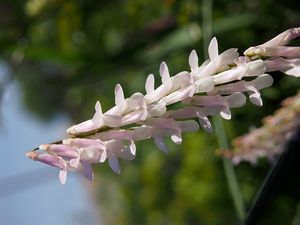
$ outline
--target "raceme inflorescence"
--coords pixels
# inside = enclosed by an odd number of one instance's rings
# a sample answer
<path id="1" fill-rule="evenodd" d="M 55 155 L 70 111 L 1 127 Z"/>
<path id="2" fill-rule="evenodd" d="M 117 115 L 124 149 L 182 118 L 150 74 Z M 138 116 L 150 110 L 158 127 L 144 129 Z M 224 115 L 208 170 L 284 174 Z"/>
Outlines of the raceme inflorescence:
<path id="1" fill-rule="evenodd" d="M 168 151 L 164 139 L 169 136 L 176 145 L 182 143 L 182 132 L 198 131 L 199 127 L 211 133 L 212 127 L 209 116 L 218 114 L 226 120 L 231 119 L 231 108 L 242 107 L 246 102 L 246 94 L 254 105 L 262 106 L 263 102 L 259 91 L 272 85 L 274 79 L 266 72 L 279 71 L 292 76 L 300 77 L 300 47 L 285 46 L 289 41 L 300 36 L 300 28 L 292 28 L 280 34 L 264 44 L 247 49 L 243 56 L 239 56 L 236 48 L 228 49 L 219 55 L 217 39 L 213 37 L 208 48 L 209 59 L 199 66 L 197 53 L 194 49 L 189 56 L 189 64 L 192 71 L 182 71 L 171 77 L 166 63 L 162 61 L 159 71 L 161 78 L 161 83 L 156 89 L 154 75 L 150 74 L 146 80 L 145 89 L 146 93 L 135 93 L 128 98 L 125 98 L 121 85 L 117 84 L 115 88 L 115 106 L 104 113 L 98 100 L 95 106 L 95 114 L 91 119 L 70 127 L 67 131 L 70 137 L 59 142 L 41 145 L 36 149 L 27 153 L 28 158 L 59 168 L 59 178 L 62 183 L 66 183 L 67 171 L 82 173 L 88 179 L 93 180 L 92 164 L 108 162 L 114 172 L 120 173 L 119 159 L 133 160 L 137 152 L 135 142 L 151 138 L 159 149 L 164 152 Z M 177 108 L 169 108 L 176 103 Z"/>
<path id="2" fill-rule="evenodd" d="M 269 161 L 274 162 L 277 155 L 280 155 L 284 150 L 288 142 L 296 133 L 299 128 L 300 124 L 300 94 L 299 90 L 297 95 L 286 99 L 282 103 L 282 107 L 276 111 L 273 115 L 266 116 L 263 120 L 263 126 L 252 130 L 248 133 L 236 138 L 232 142 L 232 150 L 224 150 L 220 153 L 230 158 L 234 164 L 238 164 L 243 161 L 247 161 L 255 165 L 260 158 L 267 158 Z"/>

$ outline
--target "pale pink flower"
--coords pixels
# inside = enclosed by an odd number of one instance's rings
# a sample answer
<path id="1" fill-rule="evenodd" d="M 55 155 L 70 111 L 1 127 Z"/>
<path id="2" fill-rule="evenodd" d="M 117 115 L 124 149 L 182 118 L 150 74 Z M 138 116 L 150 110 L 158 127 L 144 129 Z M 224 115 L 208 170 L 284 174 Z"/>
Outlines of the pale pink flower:
<path id="1" fill-rule="evenodd" d="M 202 111 L 204 112 L 204 115 L 214 115 L 220 113 L 220 114 L 223 118 L 228 120 L 231 119 L 231 115 L 230 108 L 233 108 L 240 107 L 245 104 L 246 100 L 245 96 L 241 93 L 239 92 L 235 92 L 234 94 L 227 96 L 224 97 L 220 95 L 204 96 L 195 96 L 188 98 L 183 101 L 184 104 L 192 105 L 200 107 L 202 107 Z"/>
<path id="2" fill-rule="evenodd" d="M 214 37 L 211 41 L 208 48 L 209 60 L 205 61 L 199 68 L 198 63 L 198 57 L 195 50 L 192 51 L 189 57 L 189 63 L 191 67 L 191 74 L 197 78 L 208 76 L 210 76 L 218 72 L 228 69 L 228 65 L 233 64 L 235 59 L 238 58 L 238 54 L 236 48 L 229 49 L 219 55 L 218 44 L 217 39 Z"/>
<path id="3" fill-rule="evenodd" d="M 300 48 L 298 47 L 293 47 L 285 46 L 289 41 L 296 38 L 300 36 L 300 28 L 292 28 L 278 35 L 269 41 L 263 44 L 253 47 L 248 48 L 244 53 L 247 56 L 256 58 L 257 57 L 265 56 L 266 57 L 289 57 L 287 58 L 299 57 L 300 52 Z"/>
<path id="4" fill-rule="evenodd" d="M 270 57 L 270 59 L 265 60 L 266 72 L 279 71 L 283 72 L 288 75 L 299 77 L 300 75 L 300 47 L 289 46 L 285 46 L 289 41 L 296 38 L 300 36 L 300 28 L 292 28 L 280 34 L 271 40 L 263 44 L 247 49 L 244 54 L 252 58 L 263 57 Z"/>
<path id="5" fill-rule="evenodd" d="M 32 159 L 36 161 L 40 161 L 41 162 L 60 169 L 59 175 L 59 179 L 63 185 L 66 181 L 67 177 L 67 163 L 62 157 L 54 155 L 44 153 L 34 152 L 28 152 L 26 155 L 27 157 Z"/>
<path id="6" fill-rule="evenodd" d="M 274 46 L 283 46 L 287 44 L 292 40 L 298 37 L 299 37 L 300 33 L 300 27 L 296 27 L 298 28 L 292 28 L 285 31 L 281 33 L 272 39 L 268 41 L 261 45 L 269 47 Z"/>
<path id="7" fill-rule="evenodd" d="M 263 89 L 272 85 L 273 81 L 273 79 L 270 75 L 266 74 L 264 74 L 259 76 L 255 79 L 251 81 L 244 81 L 244 80 L 229 84 L 221 85 L 217 87 L 209 93 L 210 95 L 214 94 L 227 95 L 232 94 L 236 92 L 246 92 L 249 94 L 249 98 L 252 103 L 258 106 L 262 106 L 263 103 L 262 100 L 259 90 Z"/>
<path id="8" fill-rule="evenodd" d="M 275 115 L 270 115 L 263 120 L 263 126 L 256 129 L 252 129 L 249 133 L 234 139 L 232 143 L 232 151 L 226 153 L 233 161 L 236 165 L 242 161 L 248 161 L 253 164 L 255 164 L 259 158 L 263 157 L 268 159 L 272 162 L 275 157 L 283 152 L 286 144 L 295 133 L 300 123 L 300 92 L 296 96 L 288 98 L 282 103 L 282 107 L 273 114 Z"/>
<path id="9" fill-rule="evenodd" d="M 208 120 L 208 116 L 203 107 L 195 106 L 187 106 L 185 107 L 180 109 L 168 111 L 165 115 L 165 117 L 169 117 L 175 119 L 183 119 L 194 118 L 198 118 L 200 126 L 206 131 L 208 132 L 212 132 L 212 126 L 209 119 Z"/>
<path id="10" fill-rule="evenodd" d="M 214 82 L 214 84 L 222 84 L 231 82 L 236 80 L 240 80 L 244 77 L 258 76 L 264 73 L 265 72 L 265 68 L 264 64 L 262 60 L 258 60 L 251 62 L 247 62 L 247 58 L 245 57 L 239 57 L 235 62 L 237 66 L 232 68 L 232 69 L 221 72 L 213 76 Z"/>
<path id="11" fill-rule="evenodd" d="M 151 74 L 146 78 L 145 89 L 146 93 L 135 93 L 126 99 L 121 85 L 117 84 L 114 92 L 116 105 L 104 113 L 98 100 L 95 105 L 95 112 L 92 118 L 79 124 L 70 127 L 67 131 L 72 137 L 64 140 L 60 143 L 41 145 L 37 151 L 28 152 L 27 157 L 50 165 L 60 169 L 60 179 L 63 184 L 66 180 L 67 170 L 83 174 L 88 179 L 93 180 L 92 164 L 99 164 L 107 161 L 112 170 L 116 173 L 121 173 L 119 159 L 132 160 L 136 155 L 136 141 L 152 139 L 160 151 L 169 152 L 164 140 L 169 137 L 176 144 L 182 143 L 182 133 L 197 131 L 200 125 L 205 131 L 212 132 L 212 126 L 208 117 L 219 114 L 225 119 L 232 119 L 231 109 L 244 106 L 246 100 L 245 93 L 247 93 L 251 102 L 259 107 L 263 104 L 260 90 L 272 85 L 273 81 L 272 77 L 265 73 L 271 71 L 282 71 L 289 75 L 299 76 L 300 59 L 299 47 L 286 47 L 287 42 L 300 35 L 299 28 L 294 28 L 282 33 L 270 41 L 258 46 L 249 48 L 245 53 L 246 56 L 239 56 L 236 49 L 232 48 L 219 54 L 217 39 L 213 38 L 209 45 L 208 51 L 209 59 L 199 66 L 197 53 L 194 49 L 189 56 L 189 63 L 191 71 L 183 71 L 171 76 L 167 64 L 162 62 L 159 69 L 161 84 L 155 89 L 155 75 Z M 247 154 L 243 156 L 254 163 L 255 158 Z M 170 105 L 178 103 L 179 108 L 171 110 Z M 257 154 L 263 155 L 265 151 L 257 151 Z M 236 157 L 234 162 L 238 162 L 241 158 Z M 192 120 L 198 117 L 198 122 Z M 246 76 L 247 80 L 243 80 Z"/>
<path id="12" fill-rule="evenodd" d="M 279 71 L 280 71 L 288 75 L 299 77 L 300 75 L 300 57 L 294 58 L 289 58 L 287 59 L 280 57 L 276 58 L 270 59 L 269 60 L 265 60 L 266 70 L 266 72 Z"/>
<path id="13" fill-rule="evenodd" d="M 182 132 L 187 131 L 194 131 L 198 130 L 199 126 L 198 125 L 195 121 L 177 121 L 173 119 L 165 118 L 152 118 L 142 123 L 145 125 L 150 128 L 151 137 L 153 138 L 155 143 L 158 148 L 164 152 L 168 152 L 168 149 L 164 142 L 164 137 L 166 137 L 170 136 L 172 140 L 175 144 L 180 144 L 182 141 Z"/>

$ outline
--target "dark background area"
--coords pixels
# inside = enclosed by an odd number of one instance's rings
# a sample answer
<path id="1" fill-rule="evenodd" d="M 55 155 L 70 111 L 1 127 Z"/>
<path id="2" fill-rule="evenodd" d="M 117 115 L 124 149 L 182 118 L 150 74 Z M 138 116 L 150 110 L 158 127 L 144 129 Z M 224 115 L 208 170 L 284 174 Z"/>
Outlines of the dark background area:
<path id="1" fill-rule="evenodd" d="M 0 59 L 8 63 L 12 71 L 11 76 L 2 82 L 0 88 L 4 90 L 8 81 L 15 80 L 21 86 L 22 101 L 30 113 L 46 123 L 59 114 L 66 114 L 76 123 L 88 119 L 93 115 L 95 101 L 100 100 L 105 111 L 114 105 L 113 91 L 116 84 L 121 83 L 127 97 L 138 91 L 144 91 L 144 84 L 148 74 L 153 72 L 158 79 L 158 69 L 161 61 L 166 61 L 172 74 L 188 69 L 188 55 L 192 49 L 196 49 L 201 62 L 205 60 L 203 46 L 202 1 L 188 0 L 184 1 L 172 0 L 155 1 L 143 0 L 86 0 L 43 0 L 9 1 L 1 0 L 0 5 Z M 221 158 L 214 153 L 218 147 L 215 134 L 206 134 L 201 129 L 198 133 L 185 134 L 183 144 L 179 146 L 169 143 L 170 153 L 165 155 L 158 151 L 151 141 L 139 142 L 137 157 L 133 162 L 122 162 L 122 174 L 118 177 L 110 171 L 107 165 L 94 167 L 97 176 L 89 189 L 95 199 L 106 224 L 120 225 L 133 224 L 152 224 L 163 225 L 174 224 L 213 225 L 238 224 L 226 183 Z M 250 46 L 263 43 L 288 28 L 300 26 L 300 5 L 298 1 L 252 0 L 233 1 L 229 0 L 213 1 L 213 35 L 218 38 L 220 52 L 232 47 L 238 48 L 240 54 Z M 259 108 L 249 103 L 243 108 L 233 110 L 233 119 L 225 122 L 226 131 L 230 139 L 247 132 L 251 126 L 259 126 L 263 117 L 272 113 L 276 110 L 283 99 L 296 93 L 300 86 L 299 78 L 287 77 L 279 73 L 274 73 L 275 82 L 272 87 L 262 91 L 264 106 Z M 270 167 L 270 163 L 262 159 L 255 167 L 245 162 L 236 167 L 238 179 L 244 200 L 249 208 L 253 199 Z M 274 203 L 280 210 L 280 216 L 272 214 L 264 224 L 285 224 L 293 218 L 296 212 L 293 196 L 285 195 Z"/>

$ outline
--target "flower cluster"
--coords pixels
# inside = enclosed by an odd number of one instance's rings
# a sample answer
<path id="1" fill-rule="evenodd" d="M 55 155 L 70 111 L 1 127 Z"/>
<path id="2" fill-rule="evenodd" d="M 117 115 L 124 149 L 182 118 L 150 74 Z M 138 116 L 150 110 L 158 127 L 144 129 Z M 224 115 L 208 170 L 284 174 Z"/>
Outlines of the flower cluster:
<path id="1" fill-rule="evenodd" d="M 300 27 L 296 28 L 292 28 L 280 34 L 274 38 L 264 44 L 247 49 L 244 54 L 248 56 L 252 59 L 259 57 L 269 58 L 265 60 L 266 72 L 280 71 L 288 75 L 299 76 L 300 70 L 300 47 L 284 46 L 291 40 L 299 37 L 300 33 Z"/>
<path id="2" fill-rule="evenodd" d="M 136 141 L 152 138 L 158 149 L 164 152 L 168 151 L 163 139 L 170 137 L 175 144 L 180 144 L 182 140 L 182 132 L 197 131 L 200 125 L 204 130 L 211 132 L 212 126 L 208 116 L 219 114 L 225 119 L 231 119 L 231 108 L 244 106 L 246 99 L 245 94 L 249 95 L 250 102 L 258 106 L 262 106 L 261 89 L 271 86 L 273 81 L 272 77 L 265 72 L 279 70 L 294 76 L 300 76 L 299 66 L 300 58 L 299 48 L 283 46 L 290 40 L 300 35 L 300 28 L 295 28 L 286 31 L 265 44 L 250 48 L 245 52 L 245 56 L 240 56 L 235 48 L 229 49 L 219 55 L 217 39 L 213 37 L 208 48 L 209 59 L 199 66 L 197 53 L 194 49 L 190 54 L 189 59 L 190 71 L 180 72 L 174 76 L 170 76 L 167 64 L 162 61 L 159 71 L 162 83 L 156 88 L 154 75 L 150 74 L 147 78 L 145 86 L 145 94 L 135 92 L 131 97 L 125 98 L 121 85 L 117 84 L 115 88 L 115 106 L 109 110 L 103 113 L 99 100 L 95 106 L 95 114 L 91 119 L 71 127 L 66 131 L 71 137 L 59 143 L 42 145 L 36 150 L 26 153 L 29 158 L 51 165 L 60 169 L 60 181 L 65 183 L 68 170 L 83 173 L 89 180 L 93 179 L 93 174 L 91 164 L 108 162 L 114 172 L 120 173 L 119 158 L 131 160 L 136 156 Z M 169 106 L 177 103 L 177 109 L 170 110 Z M 242 79 L 247 77 L 247 81 Z M 198 119 L 197 123 L 194 118 Z"/>
<path id="3" fill-rule="evenodd" d="M 272 162 L 275 156 L 281 154 L 284 150 L 286 144 L 295 133 L 299 127 L 300 123 L 300 91 L 296 96 L 288 98 L 282 102 L 282 107 L 276 111 L 274 115 L 264 118 L 262 127 L 253 130 L 247 134 L 244 135 L 237 138 L 232 141 L 232 151 L 224 151 L 223 154 L 228 157 L 231 158 L 234 164 L 238 164 L 242 161 L 247 161 L 253 164 L 255 164 L 259 158 L 267 158 Z"/>

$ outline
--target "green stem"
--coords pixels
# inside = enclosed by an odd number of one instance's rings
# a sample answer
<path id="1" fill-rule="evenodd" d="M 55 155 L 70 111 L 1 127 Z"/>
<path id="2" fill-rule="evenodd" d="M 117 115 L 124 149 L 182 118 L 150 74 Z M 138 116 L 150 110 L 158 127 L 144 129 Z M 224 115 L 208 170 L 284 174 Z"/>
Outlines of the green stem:
<path id="1" fill-rule="evenodd" d="M 297 207 L 295 216 L 292 223 L 290 224 L 295 225 L 296 225 L 300 224 L 300 202 L 299 202 Z"/>
<path id="2" fill-rule="evenodd" d="M 212 25 L 213 21 L 212 17 L 213 5 L 213 0 L 203 0 L 202 3 L 202 27 L 203 33 L 202 31 L 203 39 L 203 48 L 204 58 L 208 58 L 207 48 L 209 44 L 210 40 L 212 36 Z"/>
<path id="3" fill-rule="evenodd" d="M 238 217 L 241 222 L 243 222 L 245 218 L 244 202 L 240 191 L 235 173 L 233 166 L 228 158 L 223 158 L 223 165 L 225 172 L 225 174 L 229 191 L 233 200 L 235 210 Z M 207 59 L 207 52 L 206 50 L 209 44 L 209 42 L 212 36 L 213 20 L 212 14 L 213 12 L 213 0 L 202 0 L 202 14 L 203 18 L 202 22 L 203 38 L 203 43 L 204 55 Z M 214 116 L 214 127 L 220 147 L 224 149 L 228 149 L 229 147 L 222 120 L 220 116 Z"/>
<path id="4" fill-rule="evenodd" d="M 236 213 L 240 221 L 243 222 L 245 218 L 245 211 L 243 199 L 240 191 L 235 172 L 232 164 L 230 160 L 224 157 L 223 160 L 223 164 L 228 187 L 230 193 L 233 200 L 234 205 Z M 214 129 L 216 133 L 218 141 L 220 147 L 224 149 L 228 149 L 229 148 L 229 144 L 226 135 L 222 119 L 220 116 L 214 116 L 213 120 L 214 124 Z"/>

